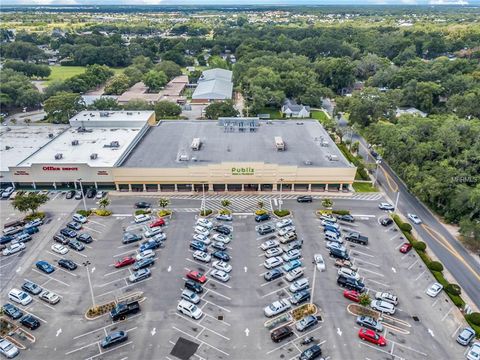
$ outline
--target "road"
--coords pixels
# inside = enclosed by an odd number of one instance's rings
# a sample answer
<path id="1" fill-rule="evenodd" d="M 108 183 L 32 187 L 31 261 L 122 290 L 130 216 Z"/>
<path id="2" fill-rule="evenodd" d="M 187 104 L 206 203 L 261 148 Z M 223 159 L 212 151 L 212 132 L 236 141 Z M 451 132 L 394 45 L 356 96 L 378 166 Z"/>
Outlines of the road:
<path id="1" fill-rule="evenodd" d="M 422 218 L 423 224 L 419 225 L 414 225 L 414 229 L 439 260 L 451 274 L 476 306 L 480 309 L 480 264 L 472 256 L 442 224 L 420 200 L 410 193 L 406 186 L 395 173 L 386 162 L 382 161 L 378 171 L 378 184 L 387 195 L 394 202 L 396 199 L 397 193 L 400 192 L 398 207 L 399 212 L 405 215 L 412 212 Z M 369 162 L 375 161 L 368 151 L 367 142 L 357 134 L 353 134 L 353 142 L 357 141 L 361 144 L 360 149 L 360 155 Z"/>

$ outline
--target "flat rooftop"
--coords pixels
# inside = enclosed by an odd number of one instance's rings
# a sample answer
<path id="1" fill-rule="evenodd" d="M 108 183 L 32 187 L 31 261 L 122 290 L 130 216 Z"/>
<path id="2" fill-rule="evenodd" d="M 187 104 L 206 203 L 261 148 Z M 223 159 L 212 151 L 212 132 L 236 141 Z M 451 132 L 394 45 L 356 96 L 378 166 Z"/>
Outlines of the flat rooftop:
<path id="1" fill-rule="evenodd" d="M 79 132 L 77 128 L 71 127 L 54 139 L 46 146 L 31 156 L 27 158 L 17 166 L 28 167 L 34 164 L 87 164 L 92 167 L 109 167 L 113 166 L 129 147 L 142 128 L 129 128 L 125 127 L 115 128 L 106 128 L 98 127 L 86 128 L 86 132 Z M 118 141 L 118 147 L 109 147 L 113 141 Z M 90 158 L 91 154 L 97 154 L 97 159 Z M 62 154 L 61 160 L 54 157 L 58 154 Z M 76 140 L 79 144 L 71 145 Z"/>
<path id="2" fill-rule="evenodd" d="M 131 123 L 138 123 L 139 126 L 146 123 L 152 115 L 154 111 L 135 111 L 82 111 L 69 120 L 71 126 L 81 126 L 85 127 L 96 126 L 102 126 L 107 123 L 109 127 L 114 125 L 111 124 L 116 124 L 117 127 L 125 126 L 129 127 Z"/>
<path id="3" fill-rule="evenodd" d="M 69 125 L 61 125 L 55 126 L 51 125 L 43 126 L 31 125 L 29 126 L 4 126 L 0 128 L 0 171 L 8 171 L 8 168 L 15 166 L 44 146 L 63 131 L 67 129 Z M 48 134 L 52 134 L 50 138 Z"/>
<path id="4" fill-rule="evenodd" d="M 124 167 L 153 168 L 179 168 L 191 166 L 204 166 L 210 164 L 225 162 L 262 162 L 283 165 L 292 165 L 302 167 L 325 167 L 338 168 L 351 166 L 320 124 L 314 120 L 305 120 L 300 121 L 290 120 L 269 121 L 259 121 L 259 126 L 256 132 L 250 132 L 248 128 L 246 132 L 225 132 L 223 126 L 218 125 L 218 121 L 163 121 L 156 127 L 152 127 L 120 166 Z M 286 151 L 277 151 L 275 143 L 275 137 L 282 137 L 286 147 Z M 198 152 L 191 149 L 191 144 L 194 138 L 200 138 L 202 145 Z M 333 162 L 329 160 L 328 155 L 335 155 L 338 160 Z"/>

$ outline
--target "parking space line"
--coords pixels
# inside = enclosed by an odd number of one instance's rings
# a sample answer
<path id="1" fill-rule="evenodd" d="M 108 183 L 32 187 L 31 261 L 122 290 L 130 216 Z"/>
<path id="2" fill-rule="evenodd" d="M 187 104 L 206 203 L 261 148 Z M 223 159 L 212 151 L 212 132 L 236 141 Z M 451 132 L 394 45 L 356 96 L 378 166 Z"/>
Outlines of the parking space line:
<path id="1" fill-rule="evenodd" d="M 43 290 L 47 290 L 51 292 L 53 292 L 53 291 L 46 288 L 42 285 L 41 286 Z M 25 283 L 26 282 L 30 282 L 34 283 L 34 282 L 28 279 L 24 278 Z M 57 293 L 59 292 L 54 292 L 61 298 L 63 298 L 63 296 L 59 294 Z M 44 285 L 50 281 L 50 279 L 48 279 L 44 284 Z"/>
<path id="2" fill-rule="evenodd" d="M 93 223 L 103 227 L 106 227 L 106 225 L 99 222 L 97 222 L 93 220 L 88 220 L 88 223 Z"/>
<path id="3" fill-rule="evenodd" d="M 359 271 L 363 271 L 377 275 L 381 277 L 384 277 L 384 275 L 380 273 L 374 271 L 361 267 L 358 268 Z"/>
<path id="4" fill-rule="evenodd" d="M 205 316 L 213 319 L 228 326 L 231 326 L 231 324 L 223 320 L 219 320 L 216 318 L 206 313 L 204 313 Z M 217 334 L 220 336 L 224 337 L 223 335 Z M 210 331 L 215 332 L 213 331 L 209 329 Z M 226 339 L 231 340 L 229 339 L 225 337 Z M 204 326 L 203 323 L 202 326 Z"/>
<path id="5" fill-rule="evenodd" d="M 230 313 L 232 311 L 228 309 L 214 303 L 210 301 L 206 300 L 205 301 L 204 299 L 205 303 L 201 308 L 201 309 L 208 304 L 210 304 L 219 308 L 225 311 Z"/>
<path id="6" fill-rule="evenodd" d="M 32 297 L 33 302 L 32 303 L 32 305 L 34 301 L 34 303 L 38 303 L 41 304 L 51 309 L 52 310 L 56 311 L 56 309 L 48 304 L 44 301 L 40 301 L 35 298 Z"/>
<path id="7" fill-rule="evenodd" d="M 69 355 L 78 351 L 82 350 L 86 348 L 97 344 L 99 342 L 97 341 L 92 343 L 91 343 L 83 346 L 79 348 L 72 350 L 66 353 L 65 354 L 65 355 Z"/>
<path id="8" fill-rule="evenodd" d="M 223 354 L 227 356 L 231 356 L 229 354 L 224 351 L 217 348 L 202 340 L 198 339 L 190 334 L 184 331 L 179 329 L 174 326 L 172 326 L 172 328 L 179 332 L 196 340 L 208 346 L 213 349 L 214 349 Z"/>
<path id="9" fill-rule="evenodd" d="M 231 298 L 211 289 L 207 288 L 207 292 L 205 292 L 202 298 L 203 299 L 208 292 L 211 292 L 215 294 L 228 300 L 232 300 Z"/>
<path id="10" fill-rule="evenodd" d="M 372 282 L 381 286 L 386 287 L 384 288 L 389 288 L 390 286 L 386 284 L 373 280 L 368 278 L 369 279 L 364 279 L 367 281 Z"/>
<path id="11" fill-rule="evenodd" d="M 119 291 L 124 289 L 135 285 L 138 284 L 148 281 L 152 279 L 151 277 L 150 277 L 146 279 L 136 283 L 129 284 L 125 286 L 121 287 L 117 289 L 112 290 L 102 294 L 94 296 L 97 298 L 100 297 L 107 295 L 116 291 Z"/>
<path id="12" fill-rule="evenodd" d="M 354 248 L 352 251 L 354 252 L 365 256 L 374 258 L 376 256 L 369 254 L 365 253 L 361 251 L 357 250 L 357 248 Z"/>
<path id="13" fill-rule="evenodd" d="M 443 322 L 453 310 L 454 309 L 453 305 L 449 310 L 443 317 L 441 320 Z"/>
<path id="14" fill-rule="evenodd" d="M 111 284 L 117 282 L 121 281 L 125 279 L 124 277 L 120 278 L 119 278 L 103 284 L 94 286 L 96 288 L 101 288 Z"/>
<path id="15" fill-rule="evenodd" d="M 133 341 L 130 341 L 124 344 L 119 345 L 113 348 L 106 351 L 100 351 L 99 354 L 93 356 L 85 359 L 86 360 L 91 360 L 98 357 L 99 356 L 104 355 L 111 352 L 119 349 L 120 348 L 124 347 L 133 343 Z M 98 346 L 100 346 L 100 342 L 98 342 Z"/>
<path id="16" fill-rule="evenodd" d="M 52 280 L 56 281 L 66 286 L 70 287 L 70 285 L 62 281 L 52 277 L 47 274 L 45 274 L 39 271 L 34 268 L 32 268 L 33 271 L 39 274 L 47 277 Z"/>
<path id="17" fill-rule="evenodd" d="M 280 291 L 282 291 L 288 288 L 291 285 L 285 285 L 287 286 L 278 289 L 262 296 L 262 298 L 264 298 L 268 296 L 272 295 Z"/>
<path id="18" fill-rule="evenodd" d="M 281 278 L 268 282 L 266 282 L 260 285 L 260 287 L 262 287 L 266 286 L 270 284 L 275 284 L 285 279 L 282 278 L 284 277 L 279 277 Z"/>
<path id="19" fill-rule="evenodd" d="M 420 273 L 414 281 L 417 281 L 425 274 L 426 270 L 424 270 L 424 271 Z"/>
<path id="20" fill-rule="evenodd" d="M 30 312 L 24 308 L 22 308 L 22 312 L 23 310 L 24 312 L 37 318 L 41 321 L 45 323 L 49 323 L 47 321 L 35 314 L 31 312 Z"/>
<path id="21" fill-rule="evenodd" d="M 137 251 L 137 249 L 132 249 L 127 251 L 111 256 L 114 258 L 121 257 L 126 254 L 132 253 L 136 253 Z M 130 245 L 132 244 L 128 244 L 126 245 Z"/>
<path id="22" fill-rule="evenodd" d="M 406 269 L 410 270 L 413 266 L 419 262 L 418 258 L 417 260 L 416 258 L 415 262 L 414 262 Z"/>
<path id="23" fill-rule="evenodd" d="M 101 231 L 97 230 L 87 226 L 83 226 L 83 229 L 88 229 L 86 230 L 92 231 L 97 233 L 101 233 Z"/>
<path id="24" fill-rule="evenodd" d="M 1 265 L 0 264 L 0 269 L 11 264 L 13 262 L 14 262 L 16 257 L 12 257 L 11 260 L 13 260 L 5 264 Z"/>
<path id="25" fill-rule="evenodd" d="M 119 269 L 114 271 L 106 274 L 103 276 L 105 277 L 121 272 L 127 269 L 128 268 L 121 268 Z"/>
<path id="26" fill-rule="evenodd" d="M 121 323 L 122 324 L 123 324 L 137 318 L 141 316 L 143 314 L 137 314 L 139 315 L 134 315 L 129 317 L 125 320 L 118 322 L 112 322 L 112 323 L 107 325 L 90 331 L 76 336 L 72 339 L 74 340 L 78 339 L 82 337 L 86 336 L 98 331 L 104 330 L 109 327 L 116 326 Z"/>

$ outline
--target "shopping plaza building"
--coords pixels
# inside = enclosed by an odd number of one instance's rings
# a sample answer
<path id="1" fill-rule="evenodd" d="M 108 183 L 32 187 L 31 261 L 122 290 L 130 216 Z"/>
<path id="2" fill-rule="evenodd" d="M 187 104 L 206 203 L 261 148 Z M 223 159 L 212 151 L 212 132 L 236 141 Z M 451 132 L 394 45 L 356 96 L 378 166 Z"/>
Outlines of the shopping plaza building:
<path id="1" fill-rule="evenodd" d="M 336 191 L 350 189 L 355 177 L 356 168 L 347 161 L 321 125 L 315 120 L 288 120 L 262 121 L 257 118 L 222 118 L 217 121 L 199 120 L 194 121 L 174 120 L 156 122 L 154 111 L 127 111 L 102 112 L 84 111 L 73 117 L 67 125 L 53 126 L 19 126 L 3 127 L 0 131 L 1 187 L 13 185 L 17 188 L 52 189 L 76 189 L 80 182 L 86 187 L 124 191 L 162 192 L 223 191 L 280 191 Z"/>

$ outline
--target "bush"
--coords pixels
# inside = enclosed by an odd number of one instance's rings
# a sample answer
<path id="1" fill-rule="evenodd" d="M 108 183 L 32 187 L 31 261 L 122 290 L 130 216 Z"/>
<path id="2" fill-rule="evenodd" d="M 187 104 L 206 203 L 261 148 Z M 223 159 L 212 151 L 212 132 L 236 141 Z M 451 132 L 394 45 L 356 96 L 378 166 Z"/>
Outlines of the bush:
<path id="1" fill-rule="evenodd" d="M 465 301 L 458 295 L 453 295 L 449 293 L 447 293 L 447 294 L 455 305 L 459 308 L 463 308 L 465 305 Z"/>
<path id="2" fill-rule="evenodd" d="M 350 211 L 348 210 L 332 210 L 332 213 L 338 215 L 350 215 Z"/>
<path id="3" fill-rule="evenodd" d="M 231 213 L 231 211 L 227 209 L 221 209 L 219 212 L 219 214 L 224 215 L 230 215 Z"/>
<path id="4" fill-rule="evenodd" d="M 329 210 L 322 209 L 318 210 L 317 209 L 317 214 L 320 215 L 329 215 L 333 213 L 333 210 Z"/>
<path id="5" fill-rule="evenodd" d="M 98 209 L 94 211 L 97 216 L 110 216 L 112 213 L 112 211 L 105 209 Z"/>
<path id="6" fill-rule="evenodd" d="M 371 300 L 370 296 L 366 293 L 362 293 L 359 298 L 359 304 L 363 306 L 369 306 L 371 302 Z"/>
<path id="7" fill-rule="evenodd" d="M 442 273 L 437 271 L 432 271 L 433 276 L 434 276 L 438 283 L 439 282 L 444 288 L 449 284 L 448 282 L 444 277 Z"/>
<path id="8" fill-rule="evenodd" d="M 324 199 L 322 202 L 322 206 L 326 208 L 331 208 L 333 205 L 333 201 L 330 199 Z"/>
<path id="9" fill-rule="evenodd" d="M 135 215 L 149 214 L 151 213 L 151 209 L 139 209 L 135 210 Z"/>
<path id="10" fill-rule="evenodd" d="M 172 214 L 172 211 L 171 210 L 167 210 L 163 209 L 163 210 L 158 211 L 157 215 L 160 217 L 168 216 Z"/>
<path id="11" fill-rule="evenodd" d="M 87 217 L 91 215 L 92 211 L 93 210 L 78 210 L 77 213 L 85 217 Z"/>
<path id="12" fill-rule="evenodd" d="M 440 262 L 436 261 L 431 261 L 427 266 L 433 273 L 433 271 L 438 272 L 442 272 L 444 268 L 442 264 Z"/>
<path id="13" fill-rule="evenodd" d="M 211 214 L 212 212 L 212 210 L 210 209 L 204 209 L 206 210 L 201 210 L 200 212 L 200 216 L 207 216 Z"/>
<path id="14" fill-rule="evenodd" d="M 450 283 L 445 287 L 445 291 L 449 294 L 452 295 L 457 296 L 461 295 L 461 289 L 459 285 L 457 284 Z"/>
<path id="15" fill-rule="evenodd" d="M 472 313 L 465 316 L 465 317 L 468 322 L 475 325 L 480 326 L 480 313 L 478 312 L 474 312 Z"/>
<path id="16" fill-rule="evenodd" d="M 429 257 L 426 253 L 427 252 L 419 251 L 417 252 L 420 257 L 427 267 L 429 267 L 430 262 L 431 264 L 431 259 Z"/>
<path id="17" fill-rule="evenodd" d="M 274 210 L 274 214 L 279 217 L 283 217 L 289 215 L 290 215 L 290 211 L 288 210 Z"/>
<path id="18" fill-rule="evenodd" d="M 269 213 L 267 211 L 263 209 L 260 209 L 255 211 L 255 215 L 261 215 Z"/>
<path id="19" fill-rule="evenodd" d="M 425 251 L 427 246 L 426 245 L 424 242 L 420 241 L 412 241 L 412 244 L 415 250 L 423 252 Z"/>
<path id="20" fill-rule="evenodd" d="M 405 237 L 406 237 L 409 242 L 413 244 L 413 243 L 417 242 L 417 241 L 414 236 L 410 233 L 403 233 Z"/>
<path id="21" fill-rule="evenodd" d="M 410 233 L 412 229 L 412 228 L 411 224 L 402 222 L 399 226 L 402 232 L 406 232 Z"/>
<path id="22" fill-rule="evenodd" d="M 26 221 L 30 221 L 36 219 L 44 219 L 46 216 L 45 212 L 37 212 L 30 214 L 26 216 L 25 216 L 24 220 Z"/>

